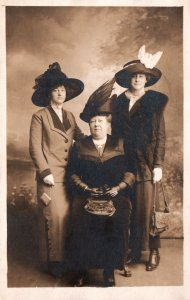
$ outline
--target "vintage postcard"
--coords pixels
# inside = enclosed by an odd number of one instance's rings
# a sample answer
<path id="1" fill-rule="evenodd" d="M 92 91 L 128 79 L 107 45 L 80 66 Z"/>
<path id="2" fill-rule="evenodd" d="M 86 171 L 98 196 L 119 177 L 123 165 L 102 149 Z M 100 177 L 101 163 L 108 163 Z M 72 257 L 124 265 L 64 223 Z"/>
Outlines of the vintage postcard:
<path id="1" fill-rule="evenodd" d="M 0 94 L 0 136 L 1 140 L 0 159 L 0 181 L 1 185 L 0 220 L 0 300 L 19 299 L 125 299 L 140 300 L 144 299 L 185 300 L 189 299 L 190 262 L 189 257 L 190 246 L 189 229 L 189 190 L 190 162 L 188 153 L 190 145 L 189 123 L 190 109 L 189 95 L 190 91 L 188 80 L 190 65 L 189 61 L 190 45 L 189 32 L 190 6 L 188 0 L 141 0 L 74 1 L 65 0 L 47 1 L 1 0 L 0 13 L 0 32 L 1 36 L 0 55 Z M 82 255 L 89 261 L 94 254 L 94 260 L 99 260 L 103 239 L 89 234 L 92 243 L 83 237 L 92 225 L 92 220 L 83 224 L 86 229 L 82 231 L 83 218 L 77 220 L 78 231 L 65 219 L 70 207 L 67 202 L 56 202 L 59 198 L 65 199 L 67 186 L 65 172 L 71 172 L 67 166 L 70 160 L 73 143 L 82 133 L 96 139 L 96 134 L 90 121 L 96 114 L 89 116 L 84 108 L 89 98 L 96 104 L 104 100 L 105 95 L 101 88 L 104 83 L 110 92 L 108 98 L 115 94 L 114 103 L 120 108 L 112 112 L 112 130 L 108 128 L 108 134 L 116 132 L 120 138 L 124 138 L 126 144 L 131 139 L 133 158 L 136 149 L 143 151 L 135 157 L 139 162 L 135 186 L 141 185 L 140 194 L 152 179 L 161 177 L 170 211 L 170 218 L 167 229 L 160 233 L 161 246 L 156 238 L 151 247 L 149 235 L 149 246 L 138 251 L 138 258 L 128 262 L 132 275 L 128 277 L 115 261 L 125 257 L 127 253 L 119 254 L 123 239 L 119 231 L 112 245 L 110 231 L 113 226 L 118 230 L 122 215 L 116 218 L 105 226 L 109 227 L 109 244 L 104 245 L 105 256 L 114 271 L 114 283 L 112 287 L 105 287 L 105 276 L 102 265 L 97 262 L 97 268 L 87 264 L 84 284 L 77 288 L 74 283 L 75 273 L 72 268 L 60 274 L 57 265 L 62 259 L 63 251 L 62 244 L 66 229 L 79 234 L 80 238 L 76 239 L 73 264 L 81 266 Z M 118 146 L 112 150 L 111 142 L 108 154 L 112 164 L 109 171 L 108 162 L 103 166 L 107 158 L 101 160 L 101 169 L 93 155 L 102 145 L 94 142 L 96 147 L 88 152 L 88 144 L 83 152 L 82 170 L 74 172 L 74 181 L 84 194 L 88 189 L 91 196 L 98 192 L 91 189 L 90 184 L 100 189 L 109 188 L 111 192 L 102 192 L 118 198 L 123 185 L 123 180 L 118 181 L 119 189 L 113 190 L 113 177 L 123 178 L 120 162 L 122 151 Z M 143 219 L 147 209 L 148 193 L 140 210 L 138 223 L 126 214 L 134 225 L 134 229 L 126 222 L 126 231 L 131 233 L 128 252 L 132 247 L 132 235 L 139 230 L 143 232 Z M 63 105 L 63 115 L 55 104 L 62 96 L 55 94 L 66 92 Z M 136 204 L 134 188 L 127 196 L 132 204 L 132 217 Z M 159 249 L 155 261 L 151 264 L 150 249 Z M 139 83 L 133 83 L 135 76 L 145 80 L 142 90 Z M 50 264 L 46 265 L 47 260 L 52 262 L 54 267 L 49 274 Z M 163 199 L 161 186 L 159 186 L 159 199 Z M 59 80 L 55 79 L 52 74 L 60 74 Z M 125 114 L 125 102 L 130 104 Z M 116 211 L 119 215 L 120 208 L 116 203 Z M 91 165 L 89 178 L 85 179 L 89 170 Z M 132 172 L 130 168 L 125 170 L 128 174 Z M 104 140 L 104 135 L 100 135 L 100 140 Z M 125 80 L 131 80 L 129 85 Z M 129 125 L 131 131 L 127 132 Z"/>

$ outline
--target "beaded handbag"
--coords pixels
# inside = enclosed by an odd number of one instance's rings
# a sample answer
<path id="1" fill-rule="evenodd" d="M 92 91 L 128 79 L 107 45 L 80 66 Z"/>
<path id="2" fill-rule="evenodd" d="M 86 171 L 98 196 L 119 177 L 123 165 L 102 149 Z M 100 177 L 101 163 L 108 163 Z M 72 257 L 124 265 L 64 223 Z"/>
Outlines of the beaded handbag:
<path id="1" fill-rule="evenodd" d="M 88 198 L 86 203 L 84 207 L 86 211 L 92 214 L 106 216 L 111 216 L 115 213 L 116 209 L 114 206 L 113 201 L 111 200 L 95 200 L 92 198 Z"/>
<path id="2" fill-rule="evenodd" d="M 161 183 L 162 191 L 164 203 L 165 206 L 163 211 L 157 211 L 156 208 L 156 202 L 157 186 L 155 182 L 154 187 L 154 195 L 153 208 L 152 223 L 150 229 L 150 235 L 155 236 L 156 236 L 165 231 L 169 228 L 170 221 L 171 217 L 171 213 L 166 199 L 164 189 L 162 181 Z"/>

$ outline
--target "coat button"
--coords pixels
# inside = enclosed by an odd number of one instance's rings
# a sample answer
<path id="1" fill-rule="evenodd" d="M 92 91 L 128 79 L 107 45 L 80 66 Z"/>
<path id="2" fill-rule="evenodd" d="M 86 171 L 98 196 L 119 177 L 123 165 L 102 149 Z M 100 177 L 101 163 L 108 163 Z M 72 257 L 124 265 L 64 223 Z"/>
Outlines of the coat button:
<path id="1" fill-rule="evenodd" d="M 65 149 L 65 152 L 68 152 L 68 149 Z"/>
<path id="2" fill-rule="evenodd" d="M 68 140 L 65 140 L 65 143 L 68 143 Z"/>
<path id="3" fill-rule="evenodd" d="M 69 159 L 66 158 L 63 160 L 67 161 Z"/>

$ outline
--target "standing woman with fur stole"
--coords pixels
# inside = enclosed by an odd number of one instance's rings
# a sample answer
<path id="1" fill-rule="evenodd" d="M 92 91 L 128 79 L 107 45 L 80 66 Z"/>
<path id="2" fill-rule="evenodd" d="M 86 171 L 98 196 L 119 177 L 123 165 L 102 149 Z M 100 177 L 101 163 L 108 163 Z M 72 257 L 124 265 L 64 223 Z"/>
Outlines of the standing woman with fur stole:
<path id="1" fill-rule="evenodd" d="M 162 51 L 152 55 L 145 52 L 145 45 L 139 51 L 138 60 L 131 61 L 125 64 L 123 69 L 115 74 L 115 81 L 122 87 L 127 88 L 113 103 L 112 134 L 116 136 L 124 138 L 126 146 L 131 148 L 136 158 L 137 171 L 137 175 L 134 194 L 131 225 L 131 252 L 127 262 L 136 263 L 140 261 L 141 255 L 141 251 L 149 249 L 149 259 L 146 265 L 146 270 L 151 271 L 157 268 L 159 264 L 160 258 L 159 250 L 160 246 L 160 234 L 154 237 L 150 235 L 150 230 L 152 219 L 154 191 L 155 183 L 160 181 L 162 177 L 162 173 L 165 151 L 165 134 L 164 111 L 168 98 L 165 94 L 151 90 L 146 90 L 146 88 L 155 84 L 160 78 L 162 74 L 160 70 L 154 67 L 162 55 Z"/>

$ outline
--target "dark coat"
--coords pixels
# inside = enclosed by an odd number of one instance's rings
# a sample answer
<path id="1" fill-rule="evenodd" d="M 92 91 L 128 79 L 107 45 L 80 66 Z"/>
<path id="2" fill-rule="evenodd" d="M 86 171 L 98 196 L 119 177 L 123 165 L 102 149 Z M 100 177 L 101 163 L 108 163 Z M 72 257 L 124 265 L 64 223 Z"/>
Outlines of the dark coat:
<path id="1" fill-rule="evenodd" d="M 165 153 L 165 125 L 163 111 L 168 99 L 166 95 L 158 92 L 149 90 L 136 102 L 129 112 L 129 100 L 123 92 L 113 103 L 112 133 L 115 136 L 124 138 L 127 148 L 130 148 L 135 155 L 137 160 L 137 181 L 152 180 L 152 169 L 157 166 L 162 167 Z"/>
<path id="2" fill-rule="evenodd" d="M 127 252 L 128 236 L 129 220 L 131 208 L 127 193 L 120 193 L 112 199 L 116 208 L 116 213 L 112 216 L 99 216 L 93 215 L 85 211 L 84 206 L 88 195 L 74 187 L 74 198 L 71 213 L 71 235 L 68 248 L 71 264 L 74 269 L 94 268 L 103 268 L 107 267 L 123 269 L 125 256 Z M 91 137 L 85 139 L 75 143 L 72 157 L 70 161 L 70 173 L 76 175 L 86 184 L 90 187 L 100 187 L 107 185 L 110 187 L 115 186 L 123 181 L 130 186 L 134 183 L 135 177 L 132 171 L 132 165 L 130 167 L 124 152 L 123 142 L 121 139 L 118 141 L 108 136 L 102 157 L 100 157 Z M 75 185 L 78 185 L 75 180 Z"/>
<path id="3" fill-rule="evenodd" d="M 151 247 L 149 237 L 149 228 L 152 220 L 153 198 L 153 194 L 152 171 L 154 167 L 163 167 L 165 151 L 165 125 L 163 113 L 168 99 L 166 95 L 156 91 L 149 90 L 136 102 L 129 112 L 129 100 L 123 92 L 113 103 L 112 134 L 115 136 L 124 138 L 127 152 L 129 148 L 133 155 L 136 162 L 137 174 L 134 195 L 132 198 L 132 206 L 133 204 L 131 223 L 131 246 L 134 252 L 135 251 Z"/>

